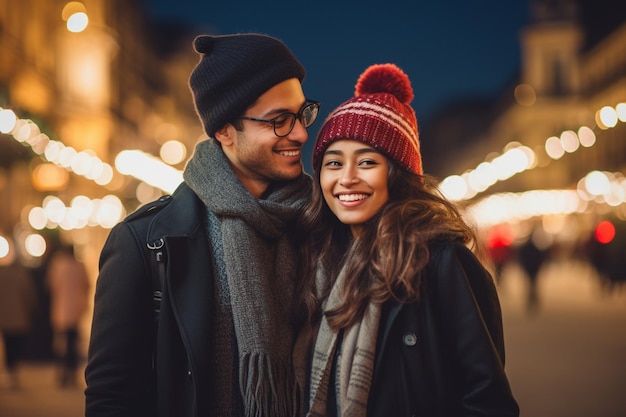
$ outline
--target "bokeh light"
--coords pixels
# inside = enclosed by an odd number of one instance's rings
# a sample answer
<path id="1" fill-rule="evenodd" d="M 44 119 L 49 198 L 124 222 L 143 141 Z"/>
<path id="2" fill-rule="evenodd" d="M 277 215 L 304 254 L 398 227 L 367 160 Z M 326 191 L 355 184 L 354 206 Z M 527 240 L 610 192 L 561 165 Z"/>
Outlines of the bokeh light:
<path id="1" fill-rule="evenodd" d="M 606 220 L 599 223 L 596 227 L 594 235 L 597 241 L 603 244 L 607 244 L 611 242 L 614 238 L 616 233 L 615 226 L 610 221 Z"/>
<path id="2" fill-rule="evenodd" d="M 10 249 L 9 241 L 3 236 L 0 236 L 0 258 L 4 258 L 8 256 Z"/>
<path id="3" fill-rule="evenodd" d="M 44 237 L 39 234 L 34 233 L 27 236 L 24 243 L 26 251 L 28 254 L 34 257 L 41 257 L 46 251 L 47 246 Z"/>

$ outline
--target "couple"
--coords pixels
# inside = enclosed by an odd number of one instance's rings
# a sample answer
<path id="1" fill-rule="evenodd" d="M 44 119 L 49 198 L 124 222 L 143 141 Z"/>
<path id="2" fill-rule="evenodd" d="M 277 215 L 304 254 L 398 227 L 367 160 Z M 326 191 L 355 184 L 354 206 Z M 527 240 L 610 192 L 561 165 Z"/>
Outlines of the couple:
<path id="1" fill-rule="evenodd" d="M 306 71 L 282 41 L 259 33 L 197 37 L 193 45 L 201 57 L 189 80 L 197 113 L 209 138 L 199 143 L 184 172 L 184 180 L 175 193 L 137 211 L 112 230 L 101 255 L 86 373 L 86 416 L 258 416 L 262 417 L 323 416 L 518 416 L 518 409 L 504 371 L 504 348 L 501 315 L 494 283 L 470 247 L 478 242 L 456 209 L 436 192 L 431 180 L 423 175 L 416 118 L 409 104 L 414 95 L 408 77 L 394 64 L 371 65 L 359 78 L 354 97 L 336 108 L 323 123 L 313 148 L 314 180 L 302 172 L 301 151 L 320 106 L 306 97 L 301 86 Z M 146 245 L 162 246 L 160 263 L 165 269 L 156 337 L 152 299 L 153 264 L 145 257 Z"/>

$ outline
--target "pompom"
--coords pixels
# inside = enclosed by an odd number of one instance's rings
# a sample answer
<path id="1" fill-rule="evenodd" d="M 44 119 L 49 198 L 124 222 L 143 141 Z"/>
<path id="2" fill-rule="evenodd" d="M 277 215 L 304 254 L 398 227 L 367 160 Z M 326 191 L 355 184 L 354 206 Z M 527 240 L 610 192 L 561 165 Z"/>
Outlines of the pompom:
<path id="1" fill-rule="evenodd" d="M 355 97 L 369 94 L 384 93 L 388 93 L 393 95 L 401 102 L 408 105 L 414 97 L 413 90 L 408 76 L 398 67 L 394 64 L 376 64 L 369 67 L 362 73 L 357 82 L 355 88 Z"/>

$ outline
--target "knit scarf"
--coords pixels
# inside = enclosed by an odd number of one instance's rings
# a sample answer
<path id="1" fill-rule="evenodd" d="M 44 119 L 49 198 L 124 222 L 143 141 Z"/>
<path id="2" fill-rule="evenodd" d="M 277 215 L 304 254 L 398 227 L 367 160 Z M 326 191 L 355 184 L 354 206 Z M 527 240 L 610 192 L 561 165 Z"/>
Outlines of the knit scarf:
<path id="1" fill-rule="evenodd" d="M 380 304 L 369 303 L 361 321 L 344 330 L 343 340 L 340 347 L 341 351 L 340 359 L 337 363 L 338 368 L 335 373 L 339 383 L 339 391 L 336 397 L 341 411 L 341 417 L 361 417 L 366 415 L 370 388 L 373 374 L 377 337 L 381 313 L 381 308 Z M 324 314 L 320 324 L 313 351 L 310 379 L 310 408 L 307 416 L 316 417 L 327 416 L 328 390 L 336 388 L 329 385 L 334 360 L 337 354 L 338 334 L 330 328 Z M 345 275 L 342 269 L 324 306 L 325 311 L 339 306 L 342 300 L 342 291 L 345 285 Z M 298 345 L 303 343 L 298 339 Z"/>
<path id="2" fill-rule="evenodd" d="M 247 417 L 290 417 L 295 415 L 297 406 L 292 359 L 292 349 L 295 336 L 292 324 L 292 309 L 296 254 L 286 233 L 310 194 L 310 177 L 303 173 L 299 178 L 276 187 L 263 199 L 255 199 L 237 178 L 219 145 L 212 139 L 198 143 L 194 155 L 185 168 L 184 180 L 203 202 L 221 221 L 222 243 L 233 316 L 233 322 L 238 349 L 239 369 L 239 382 Z"/>

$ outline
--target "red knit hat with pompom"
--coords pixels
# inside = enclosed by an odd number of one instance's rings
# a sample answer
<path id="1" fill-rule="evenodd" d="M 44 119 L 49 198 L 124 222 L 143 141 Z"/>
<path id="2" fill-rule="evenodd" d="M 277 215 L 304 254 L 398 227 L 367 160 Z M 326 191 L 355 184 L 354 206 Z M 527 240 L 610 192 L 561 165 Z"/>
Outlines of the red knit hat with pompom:
<path id="1" fill-rule="evenodd" d="M 409 78 L 400 68 L 393 64 L 376 64 L 367 68 L 360 76 L 355 87 L 355 97 L 343 103 L 328 116 L 318 134 L 313 151 L 313 168 L 318 170 L 325 151 L 332 142 L 342 139 L 348 139 L 360 141 L 377 149 L 409 171 L 419 175 L 423 173 L 417 124 L 414 111 L 409 104 L 414 96 Z"/>

